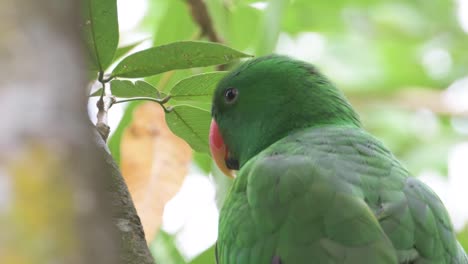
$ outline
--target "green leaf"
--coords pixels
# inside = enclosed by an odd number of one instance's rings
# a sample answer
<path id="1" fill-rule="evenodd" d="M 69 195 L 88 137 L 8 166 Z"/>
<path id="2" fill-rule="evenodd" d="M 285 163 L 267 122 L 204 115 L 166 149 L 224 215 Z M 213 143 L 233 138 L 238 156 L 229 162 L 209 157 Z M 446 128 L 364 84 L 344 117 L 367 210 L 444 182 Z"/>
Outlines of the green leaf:
<path id="1" fill-rule="evenodd" d="M 170 91 L 170 94 L 173 99 L 181 101 L 211 101 L 216 86 L 221 79 L 225 76 L 226 72 L 210 72 L 191 76 L 178 82 Z"/>
<path id="2" fill-rule="evenodd" d="M 464 228 L 457 234 L 457 237 L 459 242 L 463 247 L 466 250 L 464 251 L 468 251 L 468 224 L 466 224 Z"/>
<path id="3" fill-rule="evenodd" d="M 166 121 L 172 132 L 186 141 L 195 151 L 209 153 L 208 144 L 208 136 L 211 119 L 211 115 L 208 111 L 198 108 L 186 105 L 174 106 L 172 112 L 166 114 Z"/>
<path id="4" fill-rule="evenodd" d="M 100 96 L 102 92 L 102 90 L 104 89 L 100 88 L 93 93 L 88 96 L 91 97 Z"/>
<path id="5" fill-rule="evenodd" d="M 156 237 L 153 241 L 150 246 L 150 250 L 154 258 L 156 263 L 173 264 L 185 264 L 186 262 L 176 246 L 174 237 L 167 233 L 162 230 L 160 230 Z"/>
<path id="6" fill-rule="evenodd" d="M 119 47 L 116 51 L 114 55 L 114 57 L 113 61 L 115 61 L 119 59 L 123 56 L 125 55 L 137 46 L 141 44 L 142 43 L 148 39 L 144 39 L 139 41 L 138 41 L 134 43 L 121 47 Z"/>
<path id="7" fill-rule="evenodd" d="M 193 161 L 200 169 L 203 172 L 207 175 L 211 172 L 212 160 L 210 156 L 206 153 L 193 152 Z"/>
<path id="8" fill-rule="evenodd" d="M 134 82 L 126 80 L 114 80 L 110 82 L 111 87 L 111 91 L 112 95 L 118 97 L 122 98 L 143 97 L 149 97 L 158 99 L 162 97 L 161 93 L 152 85 L 144 81 L 138 81 Z M 102 92 L 102 87 L 88 96 L 91 97 L 100 96 Z"/>
<path id="9" fill-rule="evenodd" d="M 216 262 L 215 251 L 215 247 L 214 245 L 208 249 L 191 261 L 190 264 L 215 264 Z"/>
<path id="10" fill-rule="evenodd" d="M 159 98 L 160 96 L 159 91 L 154 87 L 150 84 L 144 81 L 136 81 L 134 84 L 132 81 L 124 80 L 112 80 L 111 83 L 111 92 L 114 96 L 122 98 L 142 97 L 146 97 Z"/>
<path id="11" fill-rule="evenodd" d="M 158 45 L 168 44 L 176 41 L 193 39 L 193 36 L 200 34 L 198 25 L 194 23 L 192 16 L 188 15 L 189 10 L 186 1 L 162 0 L 156 1 L 149 1 L 149 7 L 146 20 L 148 30 L 153 30 L 153 37 L 154 45 Z M 177 25 L 177 30 L 174 30 L 174 26 L 167 26 L 169 25 Z"/>
<path id="12" fill-rule="evenodd" d="M 199 108 L 205 111 L 210 112 L 211 110 L 211 105 L 212 107 L 211 101 L 179 101 L 172 99 L 169 101 L 169 105 L 175 107 L 173 106 L 186 105 L 191 106 L 197 108 Z"/>
<path id="13" fill-rule="evenodd" d="M 132 78 L 137 78 L 150 76 L 176 69 L 183 69 L 208 66 L 228 63 L 236 59 L 251 56 L 217 43 L 188 41 L 182 41 L 147 49 L 130 55 L 122 60 L 113 71 L 112 76 Z"/>
<path id="14" fill-rule="evenodd" d="M 258 43 L 261 36 L 260 27 L 254 27 L 251 34 L 246 34 L 245 29 L 250 28 L 254 25 L 260 25 L 262 21 L 263 12 L 248 6 L 241 6 L 239 5 L 231 11 L 228 15 L 228 26 L 226 32 L 226 38 L 228 42 L 240 49 L 255 50 Z"/>
<path id="15" fill-rule="evenodd" d="M 86 42 L 92 61 L 98 69 L 102 72 L 112 63 L 119 39 L 119 34 L 117 14 L 117 7 L 116 0 L 86 0 L 84 3 L 84 29 Z"/>
<path id="16" fill-rule="evenodd" d="M 288 4 L 289 0 L 269 0 L 267 7 L 265 11 L 263 20 L 262 27 L 259 31 L 261 35 L 257 49 L 256 55 L 264 55 L 269 54 L 273 52 L 276 46 L 281 30 L 281 21 L 283 21 L 284 14 L 287 9 Z"/>

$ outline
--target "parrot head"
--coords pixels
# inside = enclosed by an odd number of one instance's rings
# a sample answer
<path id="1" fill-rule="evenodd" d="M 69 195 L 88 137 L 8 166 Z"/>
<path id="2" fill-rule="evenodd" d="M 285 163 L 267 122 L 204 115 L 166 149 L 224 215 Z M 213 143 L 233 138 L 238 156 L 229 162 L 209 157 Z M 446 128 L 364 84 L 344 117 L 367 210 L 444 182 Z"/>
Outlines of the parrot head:
<path id="1" fill-rule="evenodd" d="M 229 176 L 233 176 L 233 170 L 239 170 L 248 160 L 261 151 L 278 140 L 297 130 L 313 126 L 319 126 L 332 124 L 340 125 L 361 126 L 357 115 L 340 91 L 331 84 L 313 65 L 284 56 L 270 55 L 245 62 L 227 74 L 218 84 L 213 96 L 212 107 L 212 120 L 209 139 L 212 156 L 220 169 Z"/>

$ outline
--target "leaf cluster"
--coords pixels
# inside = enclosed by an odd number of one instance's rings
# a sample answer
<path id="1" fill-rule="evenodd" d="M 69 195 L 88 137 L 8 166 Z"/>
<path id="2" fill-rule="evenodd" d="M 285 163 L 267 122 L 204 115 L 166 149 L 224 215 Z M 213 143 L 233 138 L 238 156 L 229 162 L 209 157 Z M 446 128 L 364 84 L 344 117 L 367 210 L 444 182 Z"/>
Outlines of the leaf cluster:
<path id="1" fill-rule="evenodd" d="M 226 64 L 241 58 L 249 57 L 249 55 L 218 43 L 198 41 L 179 41 L 153 47 L 129 54 L 140 42 L 118 48 L 119 36 L 116 0 L 87 0 L 84 6 L 84 32 L 92 69 L 96 71 L 95 75 L 102 86 L 98 91 L 94 92 L 91 96 L 112 97 L 110 108 L 113 104 L 134 101 L 147 100 L 157 102 L 163 107 L 167 114 L 166 120 L 169 127 L 175 134 L 186 140 L 195 151 L 208 152 L 208 133 L 210 118 L 209 108 L 211 95 L 217 83 L 223 77 L 224 72 L 218 71 L 193 75 L 180 80 L 169 89 L 162 91 L 152 84 L 140 79 L 151 77 L 176 70 L 188 69 Z M 106 84 L 110 84 L 110 93 L 106 88 Z"/>

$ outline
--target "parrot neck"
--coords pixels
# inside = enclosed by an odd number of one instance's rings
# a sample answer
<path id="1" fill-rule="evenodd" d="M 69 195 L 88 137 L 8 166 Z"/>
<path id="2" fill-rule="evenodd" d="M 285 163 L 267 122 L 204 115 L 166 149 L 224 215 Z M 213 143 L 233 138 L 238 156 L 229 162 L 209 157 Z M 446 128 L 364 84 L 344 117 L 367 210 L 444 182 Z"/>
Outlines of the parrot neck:
<path id="1" fill-rule="evenodd" d="M 251 147 L 247 147 L 242 150 L 238 155 L 234 154 L 232 155 L 238 157 L 238 162 L 240 168 L 251 159 L 264 150 L 278 141 L 282 140 L 284 138 L 294 134 L 310 131 L 317 129 L 322 129 L 326 127 L 341 127 L 360 128 L 360 126 L 349 124 L 333 125 L 325 124 L 319 125 L 315 124 L 310 126 L 301 127 L 284 133 L 272 134 L 268 137 L 265 137 L 257 141 L 256 144 L 252 144 Z"/>
<path id="2" fill-rule="evenodd" d="M 280 105 L 273 106 L 259 115 L 247 116 L 245 121 L 250 127 L 244 127 L 233 134 L 239 136 L 235 139 L 233 146 L 227 145 L 231 148 L 234 157 L 237 157 L 240 167 L 257 154 L 279 140 L 299 131 L 328 126 L 343 126 L 360 128 L 361 124 L 357 114 L 342 94 L 334 87 L 329 90 L 325 96 L 317 96 L 317 93 L 313 93 L 309 96 L 299 96 L 286 98 Z"/>

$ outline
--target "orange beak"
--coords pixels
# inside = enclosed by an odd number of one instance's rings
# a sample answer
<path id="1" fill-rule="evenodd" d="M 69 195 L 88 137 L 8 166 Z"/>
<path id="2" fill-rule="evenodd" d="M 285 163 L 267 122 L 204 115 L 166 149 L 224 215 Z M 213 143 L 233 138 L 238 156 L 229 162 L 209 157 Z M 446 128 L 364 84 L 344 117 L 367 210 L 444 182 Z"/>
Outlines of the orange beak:
<path id="1" fill-rule="evenodd" d="M 219 131 L 218 126 L 214 118 L 211 123 L 209 137 L 209 141 L 210 149 L 212 156 L 218 167 L 224 174 L 234 179 L 234 171 L 229 169 L 226 164 L 226 160 L 228 159 L 229 153 L 228 148 L 225 144 L 223 139 Z"/>

